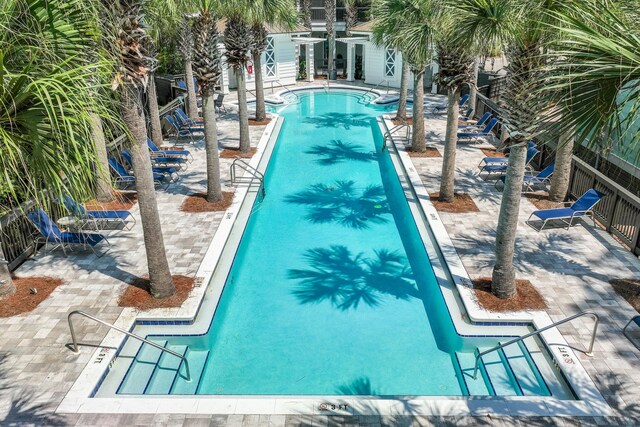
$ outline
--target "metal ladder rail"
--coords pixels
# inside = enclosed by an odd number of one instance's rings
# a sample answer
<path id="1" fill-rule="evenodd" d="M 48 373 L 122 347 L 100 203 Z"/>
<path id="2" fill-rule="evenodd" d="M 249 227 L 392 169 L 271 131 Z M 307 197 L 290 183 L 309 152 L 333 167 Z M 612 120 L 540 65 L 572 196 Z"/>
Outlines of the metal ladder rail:
<path id="1" fill-rule="evenodd" d="M 249 182 L 249 186 L 252 185 L 254 180 L 257 179 L 260 184 L 258 191 L 259 191 L 263 200 L 266 196 L 266 190 L 264 186 L 264 175 L 256 169 L 247 163 L 239 157 L 236 157 L 232 163 L 230 169 L 231 183 L 234 184 L 239 181 L 237 181 L 236 167 L 239 167 L 251 175 L 251 179 Z"/>
<path id="2" fill-rule="evenodd" d="M 278 86 L 283 88 L 285 92 L 285 93 L 289 93 L 293 95 L 296 100 L 299 100 L 299 97 L 297 93 L 288 88 L 284 85 L 278 80 L 275 80 L 275 84 L 276 82 Z M 273 95 L 273 85 L 274 81 L 271 81 L 271 92 Z"/>
<path id="3" fill-rule="evenodd" d="M 381 82 L 376 85 L 372 88 L 371 88 L 366 92 L 363 95 L 363 97 L 372 92 L 382 85 L 382 84 L 386 82 L 387 84 L 387 94 L 389 91 L 389 80 L 382 80 Z"/>
<path id="4" fill-rule="evenodd" d="M 538 335 L 543 332 L 583 316 L 592 316 L 595 320 L 595 322 L 589 347 L 585 354 L 589 356 L 593 355 L 593 348 L 599 323 L 599 315 L 593 312 L 587 311 L 583 311 L 542 328 L 527 334 L 511 340 L 479 353 L 475 357 L 475 361 L 473 379 L 477 379 L 477 373 L 479 369 L 479 362 L 482 356 L 500 349 L 535 335 Z"/>
<path id="5" fill-rule="evenodd" d="M 191 375 L 188 361 L 186 357 L 165 347 L 125 330 L 79 310 L 76 310 L 69 313 L 68 318 L 68 322 L 73 344 L 73 350 L 75 353 L 79 353 L 78 345 L 72 320 L 72 316 L 77 315 L 83 316 L 108 327 L 140 341 L 158 349 L 181 359 L 184 363 L 186 374 L 186 381 L 191 383 Z"/>
<path id="6" fill-rule="evenodd" d="M 392 140 L 394 134 L 401 130 L 406 128 L 407 129 L 407 133 L 406 140 L 408 141 L 410 138 L 410 133 L 411 129 L 410 125 L 406 124 L 395 125 L 392 129 L 386 131 L 383 137 L 383 140 L 386 147 L 386 141 L 388 140 Z"/>

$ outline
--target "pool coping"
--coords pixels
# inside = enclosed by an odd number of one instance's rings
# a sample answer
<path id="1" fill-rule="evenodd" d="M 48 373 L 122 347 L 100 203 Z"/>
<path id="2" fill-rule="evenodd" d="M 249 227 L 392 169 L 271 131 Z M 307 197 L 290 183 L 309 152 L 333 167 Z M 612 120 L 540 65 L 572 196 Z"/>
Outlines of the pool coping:
<path id="1" fill-rule="evenodd" d="M 498 414 L 520 416 L 601 416 L 610 414 L 610 408 L 589 377 L 560 333 L 556 329 L 545 332 L 542 337 L 546 343 L 558 343 L 567 348 L 560 353 L 557 345 L 550 347 L 556 360 L 572 360 L 559 367 L 578 395 L 578 401 L 544 397 L 404 396 L 400 397 L 342 396 L 219 396 L 206 395 L 186 396 L 122 396 L 111 398 L 90 396 L 105 377 L 126 337 L 115 331 L 110 330 L 56 410 L 61 413 L 179 413 L 202 414 L 298 414 L 321 415 L 475 415 Z M 437 250 L 443 258 L 470 319 L 475 322 L 515 322 L 532 323 L 537 329 L 552 323 L 546 312 L 526 312 L 507 315 L 485 311 L 475 301 L 468 276 L 445 228 L 429 199 L 420 177 L 406 151 L 398 149 L 394 141 L 395 150 L 405 170 L 400 172 L 394 163 L 395 173 L 406 175 L 419 200 L 425 217 L 413 219 L 425 221 L 431 229 Z M 160 309 L 142 312 L 126 307 L 114 324 L 126 330 L 132 330 L 138 322 L 164 320 L 193 321 L 197 315 L 205 294 L 240 210 L 249 192 L 249 187 L 238 187 L 231 206 L 226 212 L 196 273 L 197 286 L 180 309 Z M 259 141 L 256 154 L 249 162 L 255 168 L 262 162 L 268 144 L 275 143 L 284 119 L 273 113 L 275 119 L 268 124 Z M 332 85 L 330 89 L 344 89 L 365 92 L 363 88 L 345 85 Z M 314 85 L 297 89 L 302 90 L 323 89 L 327 87 Z M 383 115 L 384 126 L 390 130 L 390 116 Z M 384 134 L 383 121 L 377 120 Z M 278 97 L 290 90 L 278 92 Z"/>

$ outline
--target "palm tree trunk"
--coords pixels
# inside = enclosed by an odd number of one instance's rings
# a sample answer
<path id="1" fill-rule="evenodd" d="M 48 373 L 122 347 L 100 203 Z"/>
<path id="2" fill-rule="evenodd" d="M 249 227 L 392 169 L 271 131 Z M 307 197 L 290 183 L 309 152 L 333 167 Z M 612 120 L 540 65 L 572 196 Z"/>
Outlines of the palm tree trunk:
<path id="1" fill-rule="evenodd" d="M 151 294 L 156 298 L 164 298 L 175 294 L 175 287 L 173 283 L 167 259 L 157 204 L 149 152 L 146 141 L 146 133 L 144 113 L 141 107 L 140 90 L 130 87 L 124 87 L 122 105 L 123 119 L 134 139 L 131 149 L 134 173 L 136 180 L 136 187 L 142 223 L 143 235 L 147 257 Z"/>
<path id="2" fill-rule="evenodd" d="M 155 74 L 153 74 L 149 77 L 148 96 L 148 103 L 150 119 L 151 137 L 154 144 L 158 146 L 162 145 L 163 141 L 162 131 L 162 127 L 160 119 L 159 109 L 155 81 Z"/>
<path id="3" fill-rule="evenodd" d="M 238 104 L 240 128 L 239 137 L 240 138 L 239 145 L 240 152 L 248 152 L 250 149 L 250 143 L 248 121 L 248 113 L 246 89 L 246 84 L 244 72 L 244 67 L 240 67 L 235 69 L 238 88 Z"/>
<path id="4" fill-rule="evenodd" d="M 96 190 L 96 199 L 101 202 L 109 202 L 114 200 L 109 169 L 105 137 L 103 129 L 102 121 L 99 115 L 91 112 L 91 135 L 95 146 L 97 163 L 96 164 L 96 180 L 95 184 Z"/>
<path id="5" fill-rule="evenodd" d="M 402 72 L 401 79 L 400 94 L 397 111 L 396 118 L 406 122 L 407 113 L 406 104 L 407 106 L 408 87 L 408 83 L 410 76 L 410 70 L 409 65 L 407 61 L 403 59 Z"/>
<path id="6" fill-rule="evenodd" d="M 564 201 L 569 189 L 569 181 L 570 177 L 574 142 L 573 131 L 563 133 L 560 138 L 555 156 L 554 174 L 552 175 L 549 193 L 549 200 L 556 202 Z"/>
<path id="7" fill-rule="evenodd" d="M 265 101 L 264 86 L 261 62 L 261 52 L 257 51 L 253 51 L 252 54 L 254 66 L 255 78 L 256 100 L 256 120 L 261 121 L 266 119 L 266 110 Z"/>
<path id="8" fill-rule="evenodd" d="M 328 73 L 327 80 L 329 80 L 333 74 L 335 65 L 335 39 L 336 33 L 335 29 L 336 19 L 336 0 L 324 0 L 325 13 L 326 29 L 328 41 L 328 64 L 327 69 Z"/>
<path id="9" fill-rule="evenodd" d="M 525 141 L 511 146 L 505 184 L 503 192 L 497 227 L 496 244 L 495 252 L 496 260 L 492 276 L 492 293 L 499 298 L 511 298 L 516 295 L 515 276 L 515 269 L 513 263 L 517 226 L 525 166 L 527 148 Z"/>
<path id="10" fill-rule="evenodd" d="M 474 61 L 473 66 L 472 78 L 469 85 L 470 88 L 468 106 L 470 108 L 475 112 L 476 108 L 477 94 L 477 87 L 479 68 L 479 59 L 476 57 Z"/>
<path id="11" fill-rule="evenodd" d="M 15 293 L 16 289 L 15 284 L 12 279 L 10 272 L 8 268 L 8 263 L 5 259 L 1 243 L 0 245 L 0 297 L 1 297 Z"/>
<path id="12" fill-rule="evenodd" d="M 197 97 L 193 77 L 192 62 L 189 60 L 185 60 L 185 77 L 187 89 L 188 106 L 187 106 L 189 118 L 195 120 L 199 118 L 197 103 Z"/>
<path id="13" fill-rule="evenodd" d="M 311 7 L 312 1 L 310 0 L 301 0 L 301 5 L 300 3 L 302 17 L 302 21 L 305 28 L 311 29 L 312 25 L 311 16 Z"/>
<path id="14" fill-rule="evenodd" d="M 418 71 L 414 71 L 415 80 L 414 81 L 413 112 L 412 114 L 413 118 L 412 142 L 411 147 L 413 151 L 420 152 L 424 152 L 426 148 L 424 120 L 424 85 L 423 87 L 425 69 L 424 68 Z"/>
<path id="15" fill-rule="evenodd" d="M 448 97 L 447 120 L 445 143 L 439 199 L 442 202 L 450 203 L 454 201 L 455 179 L 456 149 L 457 147 L 458 101 L 460 97 L 460 90 L 458 87 L 454 88 L 448 88 Z"/>
<path id="16" fill-rule="evenodd" d="M 222 195 L 218 146 L 216 117 L 214 104 L 215 100 L 213 91 L 207 91 L 203 98 L 203 109 L 206 158 L 207 180 L 207 202 L 214 202 L 222 200 Z"/>

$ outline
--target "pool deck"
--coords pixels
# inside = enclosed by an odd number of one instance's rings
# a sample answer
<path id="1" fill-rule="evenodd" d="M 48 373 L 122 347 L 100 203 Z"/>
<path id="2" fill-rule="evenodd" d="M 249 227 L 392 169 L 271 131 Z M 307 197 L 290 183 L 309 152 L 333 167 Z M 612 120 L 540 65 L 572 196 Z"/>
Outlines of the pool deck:
<path id="1" fill-rule="evenodd" d="M 569 230 L 551 229 L 538 233 L 523 223 L 535 208 L 524 198 L 522 203 L 515 263 L 521 278 L 529 279 L 547 299 L 549 316 L 558 320 L 582 310 L 593 310 L 602 317 L 593 358 L 576 352 L 586 370 L 614 410 L 612 417 L 565 418 L 489 416 L 467 417 L 448 416 L 430 417 L 404 415 L 392 416 L 331 416 L 147 414 L 61 414 L 55 410 L 92 355 L 93 349 L 84 346 L 78 356 L 64 346 L 70 341 L 65 315 L 72 309 L 85 310 L 108 322 L 114 322 L 122 310 L 117 305 L 118 297 L 130 277 L 145 274 L 146 262 L 139 224 L 128 232 L 109 232 L 112 250 L 101 259 L 80 251 L 65 258 L 59 251 L 27 261 L 15 272 L 19 275 L 51 275 L 63 278 L 67 281 L 32 313 L 0 320 L 0 425 L 209 425 L 232 426 L 389 425 L 640 425 L 640 353 L 621 333 L 622 326 L 636 313 L 607 283 L 610 278 L 638 277 L 640 262 L 605 233 L 589 224 L 580 224 Z M 457 190 L 469 193 L 481 211 L 473 214 L 439 214 L 471 278 L 491 275 L 494 233 L 501 197 L 490 182 L 485 184 L 476 174 L 476 166 L 483 155 L 478 145 L 458 148 Z M 194 275 L 224 214 L 184 214 L 178 210 L 186 194 L 205 189 L 203 147 L 201 143 L 187 148 L 194 151 L 195 160 L 178 184 L 157 193 L 169 261 L 173 274 Z M 414 158 L 413 162 L 428 190 L 437 191 L 442 158 Z M 581 349 L 588 340 L 592 321 L 585 318 L 559 328 L 569 343 Z M 98 346 L 107 333 L 106 328 L 78 319 L 76 330 L 80 341 Z M 221 145 L 237 146 L 237 123 L 232 112 L 218 121 Z M 426 126 L 431 142 L 442 151 L 445 122 L 443 117 L 428 120 Z M 253 145 L 257 144 L 264 127 L 251 127 Z M 222 159 L 223 180 L 227 183 L 230 160 Z M 136 205 L 131 212 L 138 217 L 139 213 Z"/>

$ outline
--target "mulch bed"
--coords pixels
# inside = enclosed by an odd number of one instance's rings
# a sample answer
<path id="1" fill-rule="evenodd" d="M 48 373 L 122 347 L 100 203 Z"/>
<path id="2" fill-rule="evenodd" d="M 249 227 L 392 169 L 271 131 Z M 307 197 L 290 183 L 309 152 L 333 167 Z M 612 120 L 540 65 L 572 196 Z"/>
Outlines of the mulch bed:
<path id="1" fill-rule="evenodd" d="M 562 205 L 557 202 L 549 201 L 547 192 L 535 192 L 533 193 L 525 193 L 525 197 L 538 209 L 540 210 L 557 208 Z"/>
<path id="2" fill-rule="evenodd" d="M 154 298 L 149 292 L 149 278 L 136 278 L 129 282 L 129 285 L 121 295 L 118 301 L 119 307 L 132 307 L 142 311 L 158 308 L 169 308 L 180 307 L 188 297 L 195 283 L 195 278 L 181 275 L 174 275 L 172 278 L 177 292 L 172 296 L 167 298 L 159 299 Z"/>
<path id="3" fill-rule="evenodd" d="M 256 152 L 256 148 L 252 147 L 249 151 L 245 152 L 241 152 L 238 148 L 226 148 L 219 152 L 219 157 L 222 158 L 230 159 L 238 157 L 245 158 L 251 158 Z"/>
<path id="4" fill-rule="evenodd" d="M 90 200 L 85 203 L 86 208 L 90 210 L 128 210 L 132 208 L 137 202 L 137 194 L 132 192 L 114 192 L 115 201 L 109 202 L 100 202 L 94 199 Z"/>
<path id="5" fill-rule="evenodd" d="M 424 152 L 414 151 L 413 151 L 411 147 L 407 147 L 406 150 L 410 157 L 417 158 L 437 158 L 442 157 L 442 156 L 438 150 L 434 147 L 427 147 L 425 151 Z"/>
<path id="6" fill-rule="evenodd" d="M 33 310 L 53 292 L 56 288 L 64 283 L 63 279 L 45 276 L 35 276 L 31 277 L 12 277 L 17 289 L 14 294 L 0 298 L 0 318 L 9 317 L 30 312 Z M 35 294 L 29 290 L 33 288 L 37 291 Z"/>
<path id="7" fill-rule="evenodd" d="M 498 312 L 506 312 L 530 310 L 542 310 L 547 308 L 546 302 L 542 296 L 532 284 L 527 280 L 516 280 L 516 285 L 517 293 L 515 297 L 510 299 L 502 299 L 498 298 L 491 293 L 491 278 L 480 278 L 472 280 L 474 291 L 480 305 L 487 310 Z"/>
<path id="8" fill-rule="evenodd" d="M 271 118 L 267 118 L 263 120 L 259 121 L 258 121 L 254 118 L 249 118 L 248 121 L 249 126 L 265 126 L 271 122 Z"/>
<path id="9" fill-rule="evenodd" d="M 506 157 L 504 153 L 495 149 L 483 148 L 481 148 L 481 150 L 485 156 L 490 157 L 502 157 L 500 158 Z"/>
<path id="10" fill-rule="evenodd" d="M 609 282 L 617 293 L 621 296 L 628 302 L 632 305 L 636 311 L 640 312 L 640 280 L 636 279 L 613 279 L 609 281 Z"/>
<path id="11" fill-rule="evenodd" d="M 224 211 L 232 204 L 234 192 L 223 192 L 223 199 L 220 201 L 211 203 L 206 200 L 206 193 L 198 193 L 188 196 L 183 202 L 180 209 L 182 212 L 193 213 L 215 212 Z"/>
<path id="12" fill-rule="evenodd" d="M 478 208 L 471 197 L 467 194 L 463 193 L 454 193 L 454 201 L 451 203 L 446 203 L 438 201 L 439 192 L 429 194 L 431 201 L 436 209 L 441 212 L 454 213 L 464 213 L 479 212 Z"/>
<path id="13" fill-rule="evenodd" d="M 394 125 L 413 125 L 413 120 L 411 116 L 404 121 L 398 118 L 394 118 L 391 120 Z"/>

